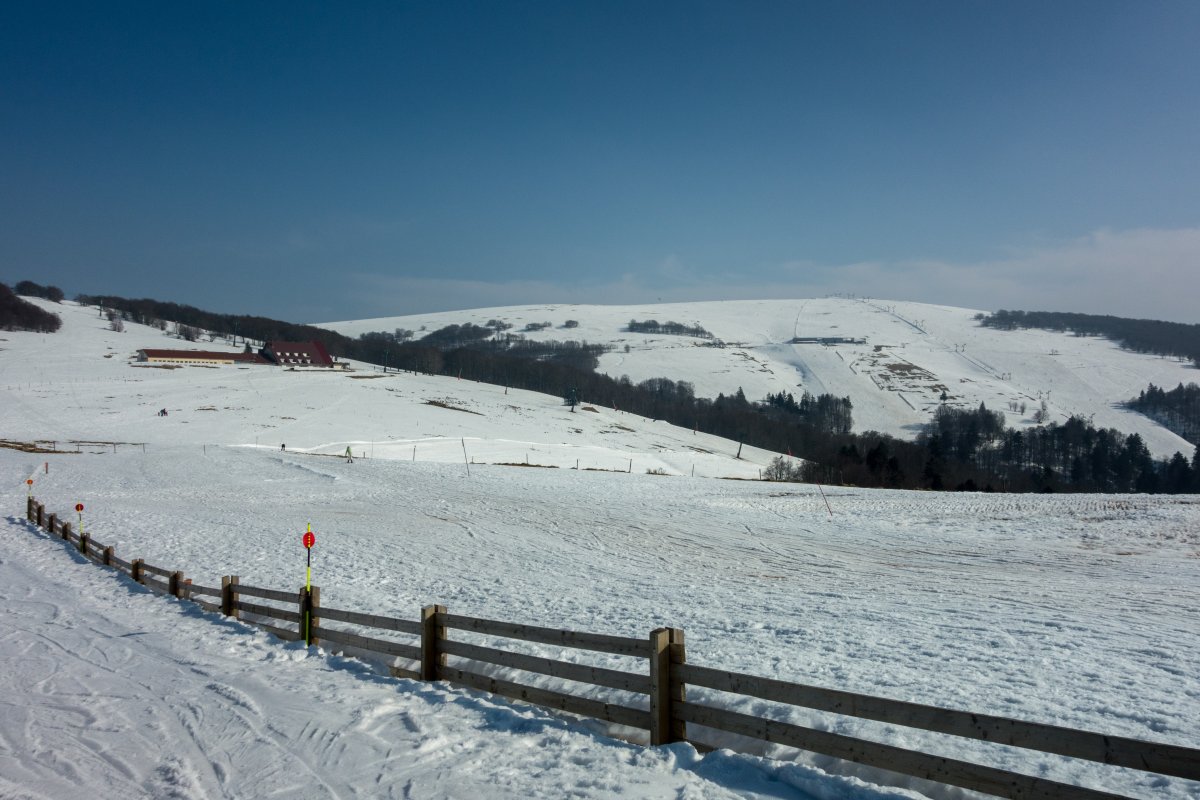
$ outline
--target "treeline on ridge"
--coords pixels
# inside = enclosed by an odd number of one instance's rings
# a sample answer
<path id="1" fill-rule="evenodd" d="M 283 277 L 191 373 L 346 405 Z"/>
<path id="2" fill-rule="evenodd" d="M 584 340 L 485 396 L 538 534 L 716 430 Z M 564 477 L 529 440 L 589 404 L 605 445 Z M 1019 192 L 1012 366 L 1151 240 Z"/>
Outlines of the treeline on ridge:
<path id="1" fill-rule="evenodd" d="M 56 332 L 61 326 L 61 318 L 20 297 L 8 285 L 0 283 L 0 330 L 15 331 L 29 331 L 47 333 Z"/>
<path id="2" fill-rule="evenodd" d="M 1034 328 L 1060 332 L 1070 332 L 1082 336 L 1102 336 L 1131 351 L 1190 359 L 1200 368 L 1200 325 L 1151 320 L 1131 319 L 1112 316 L 1062 312 L 1002 310 L 977 317 L 981 325 L 1003 330 L 1026 329 Z"/>
<path id="3" fill-rule="evenodd" d="M 631 319 L 626 330 L 633 332 L 657 334 L 690 336 L 708 339 L 714 339 L 713 334 L 698 324 L 690 325 L 672 321 L 661 323 L 653 319 L 641 321 Z"/>

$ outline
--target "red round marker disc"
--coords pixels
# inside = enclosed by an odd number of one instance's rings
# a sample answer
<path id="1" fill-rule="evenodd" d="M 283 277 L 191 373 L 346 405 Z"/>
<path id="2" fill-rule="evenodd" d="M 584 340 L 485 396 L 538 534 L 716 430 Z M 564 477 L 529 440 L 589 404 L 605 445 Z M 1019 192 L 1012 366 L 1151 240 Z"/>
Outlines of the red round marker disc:
<path id="1" fill-rule="evenodd" d="M 84 504 L 80 503 L 75 506 L 75 510 L 81 513 L 84 509 Z"/>
<path id="2" fill-rule="evenodd" d="M 311 532 L 306 532 L 303 537 L 302 541 L 305 548 L 312 548 L 315 543 L 315 535 Z"/>
<path id="3" fill-rule="evenodd" d="M 33 485 L 34 481 L 31 479 L 27 479 L 26 483 L 29 485 Z"/>

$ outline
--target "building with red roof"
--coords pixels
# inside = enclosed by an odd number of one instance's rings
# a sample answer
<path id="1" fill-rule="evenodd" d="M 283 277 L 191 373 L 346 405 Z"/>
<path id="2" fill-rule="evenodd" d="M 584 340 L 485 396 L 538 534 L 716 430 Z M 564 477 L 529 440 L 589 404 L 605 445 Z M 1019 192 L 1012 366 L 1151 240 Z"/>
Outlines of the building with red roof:
<path id="1" fill-rule="evenodd" d="M 261 350 L 262 354 L 275 363 L 281 366 L 333 367 L 336 363 L 320 341 L 299 342 L 271 341 Z"/>

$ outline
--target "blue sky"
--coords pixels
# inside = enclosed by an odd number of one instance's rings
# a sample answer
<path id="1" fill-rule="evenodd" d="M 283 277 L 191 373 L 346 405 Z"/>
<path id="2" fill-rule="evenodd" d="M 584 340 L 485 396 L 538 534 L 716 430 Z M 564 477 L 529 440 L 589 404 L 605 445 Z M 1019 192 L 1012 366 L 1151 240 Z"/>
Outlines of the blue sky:
<path id="1" fill-rule="evenodd" d="M 530 302 L 622 302 L 852 294 L 978 307 L 1068 310 L 1200 321 L 1200 2 L 613 2 L 191 3 L 4 3 L 0 16 L 0 280 L 52 282 L 68 292 L 148 296 L 217 310 L 316 321 Z"/>

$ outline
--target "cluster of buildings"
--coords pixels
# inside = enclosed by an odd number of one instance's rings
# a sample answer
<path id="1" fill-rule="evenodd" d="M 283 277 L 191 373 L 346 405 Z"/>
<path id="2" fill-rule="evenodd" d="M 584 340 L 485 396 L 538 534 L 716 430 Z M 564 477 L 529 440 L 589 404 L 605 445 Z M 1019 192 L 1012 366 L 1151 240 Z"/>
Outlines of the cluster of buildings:
<path id="1" fill-rule="evenodd" d="M 300 367 L 337 368 L 341 366 L 330 355 L 324 346 L 318 341 L 301 342 L 271 341 L 257 352 L 219 352 L 195 350 L 141 349 L 137 351 L 137 361 L 147 363 L 185 365 L 225 365 L 234 364 L 257 365 L 271 365 L 291 368 Z"/>

